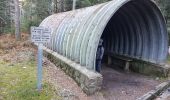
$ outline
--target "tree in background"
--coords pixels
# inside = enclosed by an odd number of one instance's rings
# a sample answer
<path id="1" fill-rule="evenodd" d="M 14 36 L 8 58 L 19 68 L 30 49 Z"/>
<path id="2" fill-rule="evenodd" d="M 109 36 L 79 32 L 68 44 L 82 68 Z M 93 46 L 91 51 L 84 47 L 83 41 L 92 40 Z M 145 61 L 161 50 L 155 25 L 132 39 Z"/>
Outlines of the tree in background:
<path id="1" fill-rule="evenodd" d="M 0 0 L 0 34 L 4 33 L 3 32 L 3 27 L 6 25 L 3 25 L 4 21 L 7 21 L 3 18 L 5 17 L 5 12 L 6 8 L 5 10 L 6 6 L 6 3 L 2 0 Z"/>
<path id="2" fill-rule="evenodd" d="M 20 28 L 20 13 L 19 0 L 14 0 L 15 10 L 15 18 L 14 16 L 15 20 L 15 37 L 17 41 L 21 39 Z"/>
<path id="3" fill-rule="evenodd" d="M 170 0 L 165 0 L 166 7 L 165 8 L 165 14 L 168 20 L 169 19 L 170 21 Z"/>
<path id="4" fill-rule="evenodd" d="M 160 8 L 162 12 L 163 13 L 167 23 L 169 19 L 170 22 L 170 0 L 155 0 L 158 5 Z"/>
<path id="5" fill-rule="evenodd" d="M 50 10 L 51 6 L 51 1 L 49 0 L 36 0 L 35 5 L 36 5 L 34 9 L 35 9 L 34 12 L 35 10 L 34 15 L 35 15 L 42 20 L 51 14 L 51 8 Z"/>
<path id="6" fill-rule="evenodd" d="M 54 3 L 51 2 L 54 0 L 25 0 L 23 1 L 22 2 L 23 13 L 22 22 L 22 30 L 26 32 L 29 32 L 31 26 L 38 26 L 43 19 L 45 19 L 45 18 L 55 12 L 53 12 Z"/>
<path id="7" fill-rule="evenodd" d="M 9 30 L 11 27 L 11 20 L 10 9 L 10 5 L 9 4 L 10 0 L 0 0 L 0 12 L 1 24 L 4 24 L 0 26 L 2 27 L 1 28 L 0 33 L 7 32 L 11 31 Z M 3 19 L 3 23 L 2 21 Z"/>
<path id="8" fill-rule="evenodd" d="M 112 1 L 110 0 L 89 0 L 91 3 L 93 5 L 106 2 L 108 1 Z"/>
<path id="9" fill-rule="evenodd" d="M 59 12 L 68 11 L 72 10 L 73 2 L 73 0 L 55 0 L 55 4 L 58 5 L 56 7 L 58 10 L 54 12 Z M 108 1 L 111 1 L 109 0 L 76 0 L 76 9 L 77 9 L 90 6 L 101 3 Z"/>
<path id="10" fill-rule="evenodd" d="M 21 28 L 25 31 L 29 31 L 30 26 L 38 26 L 43 19 L 50 15 L 54 13 L 56 13 L 72 10 L 72 8 L 73 0 L 24 0 L 22 3 L 22 7 L 24 11 L 24 13 L 22 19 L 22 24 L 23 28 Z M 80 8 L 84 7 L 91 6 L 91 2 L 88 0 L 77 0 L 77 4 L 76 8 Z"/>
<path id="11" fill-rule="evenodd" d="M 61 12 L 66 11 L 72 10 L 72 8 L 73 0 L 22 0 L 20 4 L 21 8 L 21 15 L 20 19 L 21 21 L 22 31 L 29 32 L 30 25 L 31 26 L 38 26 L 43 19 L 52 14 Z M 2 17 L 7 23 L 8 28 L 5 29 L 11 29 L 13 26 L 14 21 L 13 23 L 14 18 L 12 17 L 14 9 L 15 8 L 10 5 L 11 4 L 10 2 L 14 0 L 0 0 L 0 17 Z M 76 0 L 76 9 L 77 9 L 90 6 L 101 3 L 106 2 L 111 0 Z M 157 2 L 166 18 L 166 19 L 170 19 L 170 0 L 154 0 Z"/>
<path id="12" fill-rule="evenodd" d="M 26 0 L 22 2 L 24 13 L 24 18 L 31 20 L 35 18 L 37 19 L 41 19 L 41 20 L 48 16 L 48 15 L 52 14 L 51 8 L 52 10 L 51 6 L 52 6 L 51 0 Z"/>

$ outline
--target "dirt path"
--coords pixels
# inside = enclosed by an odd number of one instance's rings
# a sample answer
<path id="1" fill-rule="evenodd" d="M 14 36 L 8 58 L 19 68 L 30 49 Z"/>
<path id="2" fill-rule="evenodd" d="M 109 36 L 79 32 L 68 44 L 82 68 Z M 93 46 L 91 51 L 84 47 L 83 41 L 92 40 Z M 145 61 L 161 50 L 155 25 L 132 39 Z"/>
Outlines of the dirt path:
<path id="1" fill-rule="evenodd" d="M 155 86 L 157 86 L 160 82 L 148 77 L 134 73 L 127 73 L 120 71 L 116 71 L 111 68 L 107 67 L 104 67 L 102 73 L 104 78 L 103 83 L 103 89 L 101 91 L 104 96 L 107 100 L 135 100 L 139 97 L 143 95 L 151 90 L 153 90 Z"/>
<path id="2" fill-rule="evenodd" d="M 65 99 L 63 100 L 90 100 L 90 97 L 86 97 L 88 96 L 84 93 L 83 92 L 74 81 L 73 79 L 67 76 L 64 72 L 49 61 L 46 59 L 44 59 L 44 69 L 46 74 L 45 75 L 45 79 L 50 83 L 57 89 L 61 92 L 58 93 Z"/>
<path id="3" fill-rule="evenodd" d="M 58 89 L 60 90 L 60 94 L 63 98 L 64 96 L 64 100 L 135 100 L 139 97 L 143 95 L 147 92 L 153 89 L 154 89 L 154 87 L 160 83 L 160 82 L 148 77 L 141 75 L 133 73 L 126 73 L 119 71 L 113 70 L 113 69 L 108 67 L 104 67 L 102 70 L 103 78 L 104 76 L 103 85 L 101 91 L 100 91 L 95 94 L 91 96 L 87 96 L 79 87 L 74 81 L 72 78 L 68 77 L 65 73 L 50 62 L 46 59 L 45 60 L 45 65 L 46 79 Z"/>

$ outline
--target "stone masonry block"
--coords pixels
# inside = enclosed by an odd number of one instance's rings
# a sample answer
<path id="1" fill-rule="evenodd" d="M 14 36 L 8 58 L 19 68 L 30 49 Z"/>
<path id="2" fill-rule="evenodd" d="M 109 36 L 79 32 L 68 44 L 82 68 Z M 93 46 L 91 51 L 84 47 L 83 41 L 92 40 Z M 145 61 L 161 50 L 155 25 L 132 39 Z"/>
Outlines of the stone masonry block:
<path id="1" fill-rule="evenodd" d="M 43 47 L 44 53 L 47 58 L 57 66 L 61 68 L 68 75 L 73 78 L 86 94 L 89 95 L 93 94 L 97 91 L 101 89 L 103 78 L 101 74 L 94 72 L 80 65 L 75 62 L 70 60 L 55 52 L 54 52 L 51 50 L 45 47 Z"/>

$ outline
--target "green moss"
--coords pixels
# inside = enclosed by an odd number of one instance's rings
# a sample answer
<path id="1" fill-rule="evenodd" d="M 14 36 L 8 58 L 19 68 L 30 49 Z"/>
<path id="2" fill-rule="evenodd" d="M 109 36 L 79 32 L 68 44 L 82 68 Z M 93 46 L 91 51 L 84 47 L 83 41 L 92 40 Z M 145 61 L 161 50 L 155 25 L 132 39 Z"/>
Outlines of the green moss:
<path id="1" fill-rule="evenodd" d="M 56 98 L 60 99 L 60 97 L 56 95 L 56 91 L 51 88 L 53 87 L 49 84 L 45 82 L 43 83 L 43 87 L 41 92 L 38 92 L 36 89 L 36 64 L 34 61 L 18 63 L 19 64 L 12 64 L 2 61 L 0 61 L 0 99 L 7 100 L 49 100 L 55 97 Z"/>

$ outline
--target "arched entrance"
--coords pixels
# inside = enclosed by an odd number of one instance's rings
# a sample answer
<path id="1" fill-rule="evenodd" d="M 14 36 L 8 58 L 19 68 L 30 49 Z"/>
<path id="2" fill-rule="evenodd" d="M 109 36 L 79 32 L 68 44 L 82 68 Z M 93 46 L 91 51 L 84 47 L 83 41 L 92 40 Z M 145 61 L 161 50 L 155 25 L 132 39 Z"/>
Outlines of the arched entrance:
<path id="1" fill-rule="evenodd" d="M 167 40 L 168 40 L 167 32 L 165 23 L 160 11 L 159 10 L 153 2 L 148 0 L 133 0 L 128 2 L 121 7 L 115 13 L 111 18 L 107 24 L 105 28 L 101 37 L 104 40 L 105 56 L 104 58 L 107 58 L 107 56 L 120 56 L 141 60 L 148 62 L 155 63 L 159 64 L 165 61 L 167 53 L 167 48 L 168 44 Z"/>
<path id="2" fill-rule="evenodd" d="M 166 27 L 163 16 L 158 8 L 155 3 L 151 0 L 114 0 L 109 2 L 94 6 L 67 12 L 60 13 L 52 15 L 46 18 L 39 26 L 47 27 L 51 28 L 52 32 L 52 38 L 50 42 L 44 45 L 45 46 L 62 55 L 66 57 L 88 69 L 95 71 L 96 53 L 99 41 L 101 37 L 104 38 L 105 52 L 120 55 L 145 61 L 150 62 L 157 64 L 161 63 L 165 61 L 167 55 L 168 45 L 168 39 Z"/>

